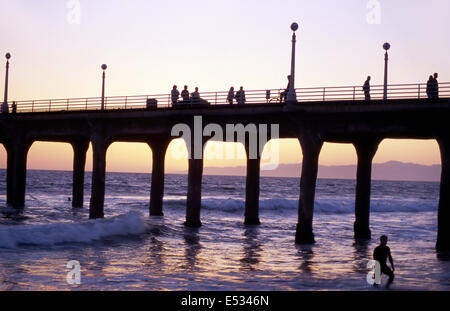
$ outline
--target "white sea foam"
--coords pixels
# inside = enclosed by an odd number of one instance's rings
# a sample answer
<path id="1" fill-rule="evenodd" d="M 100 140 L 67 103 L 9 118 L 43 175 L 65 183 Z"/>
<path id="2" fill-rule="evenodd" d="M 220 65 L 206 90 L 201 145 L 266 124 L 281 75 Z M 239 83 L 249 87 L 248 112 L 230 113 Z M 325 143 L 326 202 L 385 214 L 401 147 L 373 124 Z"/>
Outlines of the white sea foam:
<path id="1" fill-rule="evenodd" d="M 372 198 L 371 203 L 371 212 L 416 212 L 437 211 L 438 202 L 431 200 L 408 200 L 402 199 Z M 351 197 L 335 198 L 316 198 L 314 208 L 316 213 L 331 214 L 339 214 L 354 213 L 355 203 L 355 199 Z M 218 210 L 229 213 L 239 212 L 242 211 L 245 205 L 245 200 L 238 198 L 230 198 L 226 199 L 220 198 L 202 198 L 202 208 L 208 210 Z M 272 198 L 260 198 L 260 210 L 272 211 L 296 212 L 298 208 L 298 199 Z M 185 208 L 185 199 L 176 200 L 172 199 L 165 202 L 169 205 L 181 208 Z"/>
<path id="2" fill-rule="evenodd" d="M 29 225 L 12 225 L 0 226 L 0 248 L 15 248 L 24 245 L 55 245 L 63 243 L 87 243 L 103 239 L 112 236 L 117 236 L 136 235 L 144 233 L 147 227 L 144 217 L 139 213 L 131 212 L 124 215 L 103 219 L 92 220 L 76 223 L 57 223 Z"/>

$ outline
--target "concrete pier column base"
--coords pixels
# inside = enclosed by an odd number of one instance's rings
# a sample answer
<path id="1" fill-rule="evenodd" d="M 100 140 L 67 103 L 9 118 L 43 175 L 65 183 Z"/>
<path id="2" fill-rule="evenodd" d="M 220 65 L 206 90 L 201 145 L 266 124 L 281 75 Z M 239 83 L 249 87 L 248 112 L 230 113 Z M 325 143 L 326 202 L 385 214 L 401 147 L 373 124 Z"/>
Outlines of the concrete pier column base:
<path id="1" fill-rule="evenodd" d="M 371 231 L 368 224 L 360 221 L 359 222 L 355 220 L 354 225 L 354 238 L 357 240 L 370 240 L 371 238 Z"/>
<path id="2" fill-rule="evenodd" d="M 441 162 L 442 168 L 441 172 L 440 189 L 440 193 L 438 209 L 438 230 L 437 235 L 436 250 L 440 252 L 450 252 L 450 162 L 450 140 L 448 136 L 444 138 L 439 138 L 438 141 L 441 157 Z"/>
<path id="3" fill-rule="evenodd" d="M 99 137 L 95 137 L 92 141 L 93 153 L 93 169 L 92 174 L 91 193 L 89 213 L 89 217 L 92 219 L 104 217 L 104 206 L 105 184 L 106 158 L 106 153 L 108 146 L 108 144 L 104 138 Z"/>
<path id="4" fill-rule="evenodd" d="M 354 239 L 371 239 L 371 232 L 369 227 L 370 209 L 371 176 L 372 162 L 378 147 L 380 141 L 377 139 L 365 139 L 354 143 L 358 158 L 356 182 L 355 216 L 354 231 Z"/>
<path id="5" fill-rule="evenodd" d="M 166 151 L 170 141 L 166 140 L 162 141 L 156 140 L 148 143 L 152 150 L 153 159 L 152 164 L 152 172 L 151 189 L 149 210 L 150 216 L 163 216 L 163 207 L 164 185 L 164 181 L 165 177 L 164 173 L 165 159 Z"/>
<path id="6" fill-rule="evenodd" d="M 298 217 L 298 223 L 296 229 L 295 243 L 299 244 L 310 244 L 315 243 L 313 231 L 313 216 L 315 192 L 318 168 L 318 161 L 323 142 L 317 134 L 313 133 L 308 133 L 299 136 L 303 155 L 301 180 L 300 183 L 300 193 Z"/>
<path id="7" fill-rule="evenodd" d="M 311 244 L 315 243 L 315 241 L 312 224 L 302 224 L 298 223 L 296 226 L 296 230 L 295 241 L 296 244 Z"/>
<path id="8" fill-rule="evenodd" d="M 86 153 L 90 144 L 88 140 L 83 141 L 79 141 L 75 141 L 71 143 L 74 152 L 73 167 L 73 178 L 72 201 L 72 207 L 77 208 L 82 208 L 84 201 L 84 179 L 85 173 Z"/>

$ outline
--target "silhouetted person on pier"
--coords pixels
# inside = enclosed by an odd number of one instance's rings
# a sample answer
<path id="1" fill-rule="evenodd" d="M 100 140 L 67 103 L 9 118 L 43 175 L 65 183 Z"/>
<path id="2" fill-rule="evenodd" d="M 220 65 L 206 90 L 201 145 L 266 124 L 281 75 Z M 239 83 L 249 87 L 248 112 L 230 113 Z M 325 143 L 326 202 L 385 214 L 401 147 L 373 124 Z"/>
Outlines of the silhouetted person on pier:
<path id="1" fill-rule="evenodd" d="M 380 237 L 380 245 L 375 248 L 373 255 L 373 259 L 379 262 L 381 274 L 385 274 L 389 276 L 389 278 L 388 282 L 386 286 L 388 288 L 393 281 L 394 279 L 394 273 L 395 269 L 390 249 L 387 245 L 388 238 L 385 234 Z M 389 259 L 390 264 L 392 268 L 392 271 L 387 265 L 387 259 Z"/>
<path id="2" fill-rule="evenodd" d="M 431 88 L 432 94 L 432 98 L 434 99 L 438 99 L 439 97 L 439 88 L 437 79 L 438 75 L 438 73 L 434 73 L 433 78 L 432 86 Z"/>
<path id="3" fill-rule="evenodd" d="M 433 90 L 432 92 L 433 87 L 434 79 L 432 75 L 430 75 L 428 80 L 427 83 L 426 91 L 428 99 L 431 99 L 433 96 Z"/>
<path id="4" fill-rule="evenodd" d="M 246 101 L 245 95 L 245 91 L 244 91 L 242 86 L 241 85 L 239 92 L 238 90 L 235 97 L 239 105 L 244 105 Z"/>
<path id="5" fill-rule="evenodd" d="M 287 76 L 288 82 L 287 87 L 284 91 L 280 93 L 280 99 L 281 103 L 287 102 L 286 101 L 287 95 L 289 91 L 290 87 L 290 75 Z"/>
<path id="6" fill-rule="evenodd" d="M 191 99 L 193 103 L 197 103 L 200 102 L 200 95 L 198 91 L 198 87 L 195 87 L 195 91 L 191 94 Z"/>
<path id="7" fill-rule="evenodd" d="M 227 101 L 230 105 L 233 104 L 233 99 L 235 98 L 234 87 L 231 87 L 228 93 L 227 100 Z"/>
<path id="8" fill-rule="evenodd" d="M 177 87 L 178 86 L 174 85 L 172 90 L 171 93 L 171 98 L 172 104 L 176 104 L 178 100 L 180 94 L 178 90 L 177 91 Z"/>
<path id="9" fill-rule="evenodd" d="M 370 101 L 371 97 L 370 96 L 370 82 L 371 78 L 372 77 L 368 76 L 362 88 L 363 88 L 364 93 L 365 97 L 366 102 L 367 101 Z"/>
<path id="10" fill-rule="evenodd" d="M 181 93 L 182 100 L 186 102 L 189 102 L 190 99 L 189 96 L 188 86 L 186 85 L 185 84 L 183 91 Z"/>

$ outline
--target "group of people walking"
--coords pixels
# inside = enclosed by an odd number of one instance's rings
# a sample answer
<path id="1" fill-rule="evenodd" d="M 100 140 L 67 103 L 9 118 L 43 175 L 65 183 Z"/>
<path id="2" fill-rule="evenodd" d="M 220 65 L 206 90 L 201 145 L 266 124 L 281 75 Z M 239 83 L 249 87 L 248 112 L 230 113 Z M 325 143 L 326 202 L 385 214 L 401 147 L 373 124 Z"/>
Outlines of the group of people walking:
<path id="1" fill-rule="evenodd" d="M 434 73 L 433 75 L 430 75 L 426 85 L 426 92 L 428 99 L 438 99 L 439 97 L 439 88 L 437 79 L 438 75 L 438 73 Z M 368 76 L 362 87 L 365 97 L 365 101 L 370 101 L 371 98 L 370 93 L 370 82 L 371 78 L 372 77 Z"/>

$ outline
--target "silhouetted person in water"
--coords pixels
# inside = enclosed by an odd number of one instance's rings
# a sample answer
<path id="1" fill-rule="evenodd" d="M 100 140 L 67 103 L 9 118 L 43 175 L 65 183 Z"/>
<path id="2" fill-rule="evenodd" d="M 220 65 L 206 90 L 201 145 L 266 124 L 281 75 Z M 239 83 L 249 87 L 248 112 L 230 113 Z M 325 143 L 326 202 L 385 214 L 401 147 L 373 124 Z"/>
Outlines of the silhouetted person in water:
<path id="1" fill-rule="evenodd" d="M 381 274 L 385 274 L 389 276 L 389 278 L 388 282 L 386 286 L 388 288 L 393 281 L 394 279 L 394 273 L 393 273 L 395 270 L 393 260 L 391 254 L 390 248 L 387 245 L 388 238 L 385 234 L 380 237 L 380 245 L 375 248 L 373 255 L 373 259 L 379 262 Z M 390 264 L 392 268 L 392 271 L 387 265 L 387 259 L 389 259 Z"/>
<path id="2" fill-rule="evenodd" d="M 434 99 L 438 99 L 439 97 L 439 90 L 437 78 L 438 77 L 438 73 L 434 73 L 433 78 L 432 86 L 431 88 L 432 94 L 432 98 Z"/>
<path id="3" fill-rule="evenodd" d="M 235 94 L 237 95 L 235 96 L 237 101 L 239 105 L 241 105 L 245 104 L 246 100 L 245 95 L 245 91 L 244 91 L 242 86 L 241 86 L 239 91 Z"/>
<path id="4" fill-rule="evenodd" d="M 233 104 L 233 99 L 235 98 L 234 87 L 231 87 L 228 93 L 227 100 L 227 101 L 229 104 Z"/>
<path id="5" fill-rule="evenodd" d="M 171 98 L 172 104 L 176 104 L 180 94 L 178 90 L 177 91 L 177 87 L 178 86 L 174 85 L 172 90 L 171 93 Z"/>
<path id="6" fill-rule="evenodd" d="M 364 96 L 365 94 L 365 99 L 366 101 L 370 101 L 371 97 L 370 99 L 370 82 L 371 78 L 372 77 L 368 76 L 363 86 Z"/>
<path id="7" fill-rule="evenodd" d="M 434 79 L 432 75 L 430 75 L 428 80 L 427 83 L 426 91 L 428 99 L 431 99 L 433 96 L 433 85 Z"/>
<path id="8" fill-rule="evenodd" d="M 280 96 L 280 100 L 282 103 L 286 102 L 287 95 L 289 91 L 290 87 L 290 75 L 287 76 L 288 81 L 287 88 L 286 87 L 285 91 L 281 92 Z"/>
<path id="9" fill-rule="evenodd" d="M 181 92 L 181 96 L 183 100 L 183 101 L 188 102 L 189 102 L 190 99 L 189 96 L 188 86 L 186 85 L 185 84 L 183 91 Z"/>
<path id="10" fill-rule="evenodd" d="M 196 103 L 200 102 L 200 96 L 198 91 L 198 87 L 195 87 L 195 93 L 194 91 L 191 95 L 192 102 Z"/>

